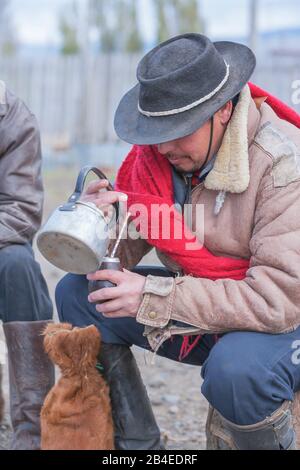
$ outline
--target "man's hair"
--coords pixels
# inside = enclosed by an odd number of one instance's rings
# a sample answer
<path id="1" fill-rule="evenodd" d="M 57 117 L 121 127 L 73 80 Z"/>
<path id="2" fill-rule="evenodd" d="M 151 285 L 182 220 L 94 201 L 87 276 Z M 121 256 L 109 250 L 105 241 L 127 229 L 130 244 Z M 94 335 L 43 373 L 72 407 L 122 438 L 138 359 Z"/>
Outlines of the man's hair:
<path id="1" fill-rule="evenodd" d="M 240 93 L 239 93 L 230 100 L 223 105 L 222 107 L 226 105 L 225 104 L 229 103 L 231 100 L 233 107 L 232 112 L 233 112 L 238 103 L 240 97 Z M 221 107 L 220 109 L 222 109 Z"/>
<path id="2" fill-rule="evenodd" d="M 235 108 L 239 100 L 240 94 L 240 93 L 238 94 L 231 100 L 233 105 L 233 109 Z"/>

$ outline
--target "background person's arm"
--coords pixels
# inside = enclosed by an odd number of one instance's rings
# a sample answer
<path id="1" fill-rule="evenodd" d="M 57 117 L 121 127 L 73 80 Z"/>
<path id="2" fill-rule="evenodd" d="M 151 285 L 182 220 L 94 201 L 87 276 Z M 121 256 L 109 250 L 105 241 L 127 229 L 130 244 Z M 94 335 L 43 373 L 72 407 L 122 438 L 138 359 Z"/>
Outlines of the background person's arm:
<path id="1" fill-rule="evenodd" d="M 36 119 L 23 102 L 6 91 L 6 114 L 0 119 L 0 249 L 11 244 L 23 244 L 31 241 L 41 224 L 43 201 L 43 188 L 41 176 L 41 152 L 40 135 Z"/>

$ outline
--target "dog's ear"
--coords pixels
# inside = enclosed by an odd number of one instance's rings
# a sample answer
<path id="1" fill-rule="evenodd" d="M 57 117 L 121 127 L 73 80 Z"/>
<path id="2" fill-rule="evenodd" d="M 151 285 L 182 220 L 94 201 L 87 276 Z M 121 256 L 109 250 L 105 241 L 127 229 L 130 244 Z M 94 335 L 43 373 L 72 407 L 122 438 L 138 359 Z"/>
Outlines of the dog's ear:
<path id="1" fill-rule="evenodd" d="M 101 334 L 99 330 L 93 325 L 90 326 L 86 328 L 85 329 L 83 339 L 83 344 L 84 346 L 89 345 L 89 354 L 91 358 L 91 360 L 95 360 L 96 361 L 100 350 L 101 338 Z"/>
<path id="2" fill-rule="evenodd" d="M 87 342 L 85 341 L 89 341 L 91 342 L 94 349 L 98 347 L 100 347 L 101 338 L 101 334 L 99 330 L 93 325 L 91 325 L 87 327 L 82 329 L 82 341 Z"/>
<path id="3" fill-rule="evenodd" d="M 95 367 L 100 346 L 100 334 L 95 326 L 90 326 L 85 328 L 75 328 L 73 329 L 71 337 L 69 338 L 70 342 L 68 346 L 68 350 L 74 361 L 74 365 L 78 370 L 83 371 L 90 367 Z"/>
<path id="4" fill-rule="evenodd" d="M 69 324 L 51 324 L 46 329 L 44 333 L 44 343 L 45 349 L 51 360 L 63 370 L 72 369 L 83 373 L 89 367 L 94 367 L 96 364 L 100 346 L 100 333 L 95 326 L 91 326 L 84 328 L 73 327 Z"/>
<path id="5" fill-rule="evenodd" d="M 43 330 L 41 334 L 44 336 L 54 336 L 55 333 L 60 330 L 72 330 L 73 328 L 73 326 L 71 324 L 67 323 L 48 323 L 44 330 Z"/>
<path id="6" fill-rule="evenodd" d="M 49 356 L 52 361 L 63 369 L 71 367 L 72 361 L 68 354 L 66 354 L 66 350 L 65 343 L 68 337 L 71 333 L 73 328 L 71 324 L 63 323 L 59 324 L 48 324 L 46 328 L 43 333 L 44 337 L 44 347 L 46 352 Z"/>

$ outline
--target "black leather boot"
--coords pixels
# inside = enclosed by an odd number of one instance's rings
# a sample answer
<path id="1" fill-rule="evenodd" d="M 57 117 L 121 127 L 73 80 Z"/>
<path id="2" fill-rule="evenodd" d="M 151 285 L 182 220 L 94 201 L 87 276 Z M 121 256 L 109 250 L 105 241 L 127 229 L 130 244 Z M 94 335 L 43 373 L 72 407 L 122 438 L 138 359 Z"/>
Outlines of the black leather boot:
<path id="1" fill-rule="evenodd" d="M 288 401 L 285 401 L 280 408 L 264 420 L 256 424 L 245 426 L 240 426 L 230 422 L 223 418 L 223 424 L 231 436 L 236 449 L 241 450 L 296 450 L 296 439 L 291 409 L 292 403 Z"/>
<path id="2" fill-rule="evenodd" d="M 11 450 L 40 450 L 40 411 L 46 396 L 54 384 L 54 367 L 50 360 L 44 351 L 42 332 L 49 322 L 47 321 L 38 321 L 36 322 L 13 322 L 3 324 L 7 345 L 8 355 L 10 400 L 11 419 L 13 431 L 13 438 L 11 446 Z"/>
<path id="3" fill-rule="evenodd" d="M 115 431 L 115 446 L 117 450 L 158 450 L 163 449 L 160 440 L 160 432 L 155 419 L 147 392 L 142 380 L 136 361 L 129 347 L 124 345 L 108 344 L 103 343 L 99 359 L 104 369 L 104 375 L 110 388 L 110 393 Z"/>

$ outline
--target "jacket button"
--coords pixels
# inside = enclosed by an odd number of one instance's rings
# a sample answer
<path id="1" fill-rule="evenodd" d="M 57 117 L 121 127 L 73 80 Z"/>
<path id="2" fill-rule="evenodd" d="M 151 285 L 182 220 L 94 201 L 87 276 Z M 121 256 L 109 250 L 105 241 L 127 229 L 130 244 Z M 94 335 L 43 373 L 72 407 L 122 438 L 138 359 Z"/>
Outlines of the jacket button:
<path id="1" fill-rule="evenodd" d="M 152 311 L 148 314 L 148 315 L 150 319 L 155 320 L 157 317 L 158 316 L 156 312 Z"/>

